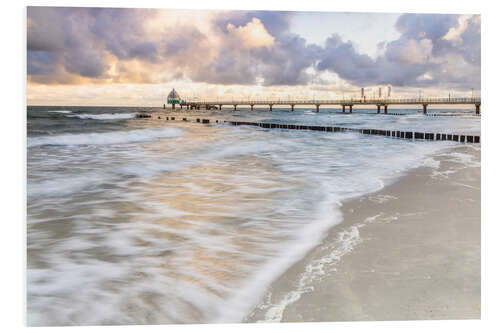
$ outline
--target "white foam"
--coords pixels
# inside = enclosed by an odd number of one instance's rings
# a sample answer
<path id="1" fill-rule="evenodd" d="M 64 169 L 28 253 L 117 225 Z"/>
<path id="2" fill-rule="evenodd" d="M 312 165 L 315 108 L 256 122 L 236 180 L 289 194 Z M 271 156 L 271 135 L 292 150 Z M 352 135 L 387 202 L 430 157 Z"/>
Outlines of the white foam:
<path id="1" fill-rule="evenodd" d="M 466 152 L 459 152 L 454 150 L 446 152 L 442 155 L 445 161 L 454 163 L 451 167 L 445 170 L 440 170 L 437 168 L 432 173 L 431 177 L 438 179 L 447 179 L 451 175 L 461 170 L 468 168 L 480 168 L 481 164 L 480 159 L 477 159 L 475 155 L 468 152 L 480 150 L 480 148 L 475 147 L 472 145 L 467 146 L 463 146 L 460 148 L 467 148 Z"/>
<path id="2" fill-rule="evenodd" d="M 72 113 L 72 111 L 66 110 L 50 110 L 52 111 L 48 111 L 46 112 L 53 113 L 60 113 L 67 114 Z"/>
<path id="3" fill-rule="evenodd" d="M 388 201 L 398 199 L 397 197 L 390 195 L 385 195 L 380 194 L 372 196 L 371 197 L 370 195 L 368 199 L 373 202 L 379 203 L 383 203 Z"/>
<path id="4" fill-rule="evenodd" d="M 118 131 L 99 133 L 66 134 L 52 136 L 30 137 L 28 139 L 28 147 L 32 147 L 46 145 L 99 145 L 122 144 L 129 143 L 150 141 L 162 138 L 171 138 L 181 136 L 184 132 L 178 128 L 164 128 L 162 129 L 145 129 L 126 131 Z"/>
<path id="5" fill-rule="evenodd" d="M 454 151 L 446 155 L 451 159 L 449 160 L 451 160 L 457 163 L 459 163 L 466 167 L 480 167 L 481 165 L 480 161 L 475 159 L 477 158 L 472 154 L 463 153 Z"/>
<path id="6" fill-rule="evenodd" d="M 86 174 L 74 175 L 69 177 L 49 179 L 37 182 L 32 182 L 28 181 L 27 187 L 28 191 L 28 199 L 36 197 L 49 195 L 53 197 L 59 197 L 68 195 L 82 190 L 89 186 L 101 181 L 102 181 L 102 177 L 96 177 L 96 174 L 90 174 Z"/>
<path id="7" fill-rule="evenodd" d="M 332 250 L 329 255 L 316 260 L 307 266 L 299 281 L 298 286 L 296 289 L 289 292 L 276 304 L 267 304 L 261 308 L 268 308 L 265 314 L 265 319 L 260 322 L 279 322 L 282 320 L 284 311 L 287 306 L 299 300 L 303 294 L 313 291 L 314 288 L 311 284 L 312 281 L 325 274 L 324 267 L 339 262 L 342 257 L 352 251 L 356 245 L 362 242 L 362 240 L 359 234 L 359 229 L 363 224 L 357 224 L 339 233 L 336 243 L 337 247 Z"/>
<path id="8" fill-rule="evenodd" d="M 135 114 L 131 113 L 114 113 L 110 114 L 75 114 L 70 116 L 75 117 L 82 119 L 86 119 L 105 120 L 111 120 L 130 119 L 135 118 Z"/>
<path id="9" fill-rule="evenodd" d="M 326 198 L 315 213 L 312 222 L 305 225 L 297 231 L 296 236 L 293 240 L 281 244 L 282 251 L 280 251 L 280 255 L 270 260 L 262 267 L 245 283 L 244 287 L 239 289 L 224 305 L 214 322 L 237 322 L 242 320 L 263 295 L 266 291 L 261 287 L 268 285 L 284 272 L 293 264 L 301 258 L 321 240 L 328 229 L 341 222 L 341 216 L 336 197 L 326 191 Z"/>
<path id="10" fill-rule="evenodd" d="M 245 156 L 262 153 L 267 153 L 278 150 L 282 147 L 275 143 L 271 143 L 263 141 L 252 142 L 252 145 L 245 142 L 233 142 L 229 145 L 226 141 L 221 141 L 201 148 L 192 153 L 184 154 L 180 154 L 177 156 L 171 156 L 153 161 L 147 164 L 132 164 L 119 167 L 117 171 L 126 174 L 151 177 L 163 172 L 169 172 L 182 170 L 191 167 L 193 167 L 219 160 L 223 160 L 240 156 Z"/>
<path id="11" fill-rule="evenodd" d="M 305 294 L 314 291 L 314 283 L 321 280 L 328 272 L 340 262 L 343 257 L 353 251 L 363 240 L 360 235 L 360 229 L 369 224 L 377 222 L 379 219 L 381 222 L 388 223 L 399 219 L 394 216 L 381 218 L 382 213 L 367 218 L 362 222 L 355 224 L 350 227 L 339 232 L 336 239 L 333 243 L 325 244 L 321 250 L 328 253 L 312 261 L 306 267 L 304 271 L 301 275 L 296 289 L 290 291 L 283 296 L 280 301 L 273 303 L 270 291 L 264 303 L 259 306 L 259 310 L 265 310 L 264 319 L 259 322 L 280 322 L 283 318 L 284 312 L 287 306 L 297 301 Z"/>

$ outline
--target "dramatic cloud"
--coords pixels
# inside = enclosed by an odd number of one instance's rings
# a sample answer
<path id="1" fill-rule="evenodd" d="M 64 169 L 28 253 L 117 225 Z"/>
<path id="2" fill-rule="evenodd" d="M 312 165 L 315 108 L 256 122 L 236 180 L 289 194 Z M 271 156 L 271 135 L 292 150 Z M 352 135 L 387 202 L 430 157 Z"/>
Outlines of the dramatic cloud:
<path id="1" fill-rule="evenodd" d="M 375 59 L 357 52 L 350 41 L 345 42 L 341 40 L 340 36 L 334 34 L 327 40 L 326 45 L 322 52 L 317 68 L 321 71 L 328 70 L 336 73 L 351 83 L 361 86 L 369 85 L 388 84 L 399 86 L 424 87 L 442 85 L 453 88 L 467 89 L 471 86 L 480 87 L 480 21 L 478 16 L 472 16 L 460 22 L 458 15 L 431 14 L 404 14 L 397 20 L 396 27 L 401 33 L 400 38 L 393 41 L 380 43 L 380 47 L 384 48 L 383 54 Z"/>
<path id="2" fill-rule="evenodd" d="M 419 40 L 411 39 L 401 39 L 390 43 L 386 53 L 386 57 L 390 60 L 397 63 L 420 64 L 424 64 L 428 62 L 432 54 L 433 46 L 433 42 L 429 39 L 423 39 Z"/>
<path id="3" fill-rule="evenodd" d="M 378 57 L 372 57 L 358 52 L 354 42 L 344 40 L 333 31 L 323 46 L 308 43 L 303 37 L 290 31 L 291 21 L 295 14 L 291 12 L 251 11 L 200 12 L 197 19 L 184 19 L 174 11 L 143 9 L 29 7 L 27 20 L 28 78 L 31 83 L 52 84 L 117 83 L 158 83 L 181 79 L 193 82 L 229 85 L 291 86 L 312 84 L 314 79 L 323 73 L 330 73 L 352 85 L 363 86 L 389 84 L 396 86 L 419 87 L 442 86 L 459 89 L 480 88 L 480 17 L 476 15 L 402 14 L 394 26 L 400 34 L 399 39 L 390 41 L 380 40 Z M 314 85 L 321 84 L 321 80 L 315 80 Z M 198 17 L 205 17 L 203 23 Z"/>
<path id="4" fill-rule="evenodd" d="M 152 82 L 157 81 L 152 73 L 160 73 L 162 66 L 173 67 L 187 63 L 185 52 L 203 51 L 203 40 L 205 36 L 193 27 L 177 27 L 157 36 L 149 36 L 145 29 L 145 22 L 156 19 L 157 11 L 149 9 L 71 8 L 39 7 L 28 7 L 28 73 L 30 81 L 51 84 L 75 83 L 82 82 L 122 82 L 126 79 L 139 79 L 138 83 Z"/>
<path id="5" fill-rule="evenodd" d="M 76 12 L 71 8 L 32 7 L 28 8 L 28 36 L 27 40 L 28 56 L 28 76 L 36 81 L 47 83 L 74 83 L 78 77 L 100 79 L 106 78 L 106 72 L 109 68 L 106 58 L 106 53 L 100 51 L 100 46 L 87 29 L 95 23 L 94 15 L 98 14 L 99 9 L 81 9 L 86 15 L 80 15 L 80 10 Z"/>
<path id="6" fill-rule="evenodd" d="M 279 85 L 291 85 L 306 84 L 311 77 L 305 71 L 314 65 L 318 55 L 319 47 L 315 45 L 307 44 L 304 38 L 289 31 L 290 21 L 294 14 L 289 12 L 254 11 L 256 12 L 232 12 L 219 15 L 216 20 L 217 31 L 223 41 L 219 51 L 219 55 L 196 78 L 202 81 L 212 83 L 241 84 L 252 84 L 259 83 L 266 86 Z M 256 45 L 250 49 L 238 47 L 231 43 L 231 36 L 236 29 L 244 29 L 250 25 L 258 23 L 265 28 L 267 39 L 272 38 L 272 43 Z"/>
<path id="7" fill-rule="evenodd" d="M 232 24 L 229 23 L 227 27 L 228 32 L 235 37 L 237 41 L 241 43 L 244 47 L 255 48 L 266 46 L 270 46 L 274 44 L 274 37 L 269 34 L 264 26 L 261 21 L 257 18 L 253 18 L 247 25 L 238 27 L 236 27 Z"/>

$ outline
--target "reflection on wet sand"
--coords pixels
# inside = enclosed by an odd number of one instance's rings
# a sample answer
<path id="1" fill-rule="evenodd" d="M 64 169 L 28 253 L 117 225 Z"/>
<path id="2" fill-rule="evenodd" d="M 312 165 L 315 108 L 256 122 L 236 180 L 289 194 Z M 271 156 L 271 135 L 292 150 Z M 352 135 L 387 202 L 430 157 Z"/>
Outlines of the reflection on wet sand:
<path id="1" fill-rule="evenodd" d="M 221 164 L 193 167 L 177 172 L 162 174 L 152 178 L 144 188 L 143 199 L 156 211 L 151 215 L 157 217 L 150 222 L 160 226 L 160 231 L 153 231 L 155 236 L 175 246 L 176 250 L 166 254 L 166 262 L 163 266 L 166 275 L 174 280 L 183 280 L 221 298 L 230 296 L 242 281 L 249 276 L 254 268 L 270 258 L 276 250 L 270 245 L 285 240 L 289 237 L 287 230 L 278 232 L 276 222 L 284 218 L 283 214 L 271 211 L 279 197 L 292 187 L 297 185 L 282 180 L 265 159 L 258 161 L 245 157 L 217 163 Z M 201 320 L 208 320 L 208 318 L 195 318 Z"/>

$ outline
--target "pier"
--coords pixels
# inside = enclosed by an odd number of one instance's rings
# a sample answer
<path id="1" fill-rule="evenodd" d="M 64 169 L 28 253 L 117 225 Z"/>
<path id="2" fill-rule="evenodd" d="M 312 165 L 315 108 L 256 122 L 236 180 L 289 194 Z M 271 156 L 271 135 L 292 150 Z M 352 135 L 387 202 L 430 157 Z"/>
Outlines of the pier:
<path id="1" fill-rule="evenodd" d="M 376 106 L 378 114 L 381 114 L 383 108 L 383 114 L 388 114 L 388 109 L 390 105 L 421 105 L 423 114 L 427 114 L 427 107 L 431 105 L 474 105 L 476 114 L 480 115 L 481 97 L 473 97 L 467 98 L 463 97 L 457 98 L 445 97 L 447 98 L 409 98 L 405 99 L 395 98 L 388 98 L 368 99 L 366 98 L 356 99 L 306 100 L 298 100 L 294 99 L 282 100 L 281 99 L 275 100 L 214 100 L 182 100 L 179 104 L 181 108 L 185 107 L 188 109 L 217 109 L 221 110 L 224 106 L 228 106 L 236 110 L 238 106 L 247 106 L 253 111 L 256 106 L 266 107 L 269 111 L 273 111 L 273 106 L 289 106 L 292 113 L 296 106 L 315 106 L 316 112 L 320 112 L 320 106 L 337 106 L 341 107 L 343 113 L 353 113 L 353 106 Z"/>

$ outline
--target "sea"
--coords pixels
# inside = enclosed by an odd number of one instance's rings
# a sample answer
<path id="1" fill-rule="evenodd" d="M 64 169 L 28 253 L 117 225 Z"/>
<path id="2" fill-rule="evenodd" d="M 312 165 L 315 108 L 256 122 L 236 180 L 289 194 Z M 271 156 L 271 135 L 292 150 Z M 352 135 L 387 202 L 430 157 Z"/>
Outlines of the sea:
<path id="1" fill-rule="evenodd" d="M 27 111 L 27 319 L 30 326 L 212 323 L 243 322 L 269 295 L 268 286 L 323 240 L 331 228 L 343 222 L 341 207 L 344 202 L 379 190 L 420 167 L 436 167 L 435 155 L 453 151 L 454 147 L 467 144 L 445 141 L 417 141 L 349 132 L 317 132 L 230 125 L 223 120 L 247 121 L 480 135 L 480 119 L 472 109 L 429 109 L 430 117 L 415 109 L 388 109 L 393 115 L 377 114 L 375 109 L 355 109 L 352 114 L 343 114 L 339 108 L 297 108 L 291 113 L 289 108 L 222 110 L 199 110 L 122 107 L 81 107 L 29 106 Z M 137 112 L 157 112 L 153 118 L 135 118 Z M 196 123 L 195 118 L 212 119 L 210 124 Z M 459 156 L 464 163 L 470 160 L 467 156 Z M 327 269 L 317 274 L 329 274 Z"/>

